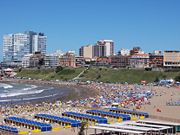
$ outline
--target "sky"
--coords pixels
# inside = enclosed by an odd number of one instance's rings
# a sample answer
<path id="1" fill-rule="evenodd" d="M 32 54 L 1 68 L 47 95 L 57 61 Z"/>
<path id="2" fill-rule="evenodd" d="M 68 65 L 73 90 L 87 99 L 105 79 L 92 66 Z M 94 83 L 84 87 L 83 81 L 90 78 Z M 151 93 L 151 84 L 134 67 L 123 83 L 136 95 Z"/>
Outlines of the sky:
<path id="1" fill-rule="evenodd" d="M 151 52 L 154 50 L 180 50 L 180 0 L 0 0 L 0 61 L 2 58 L 3 35 L 11 33 L 22 32 L 29 30 L 46 33 L 44 34 L 48 36 L 47 45 L 47 52 L 51 53 L 58 49 L 63 51 L 74 50 L 78 53 L 78 50 L 81 46 L 89 44 L 95 44 L 97 40 L 106 39 L 112 39 L 115 43 L 115 52 L 122 48 L 126 48 L 130 49 L 134 46 L 139 46 L 146 52 Z"/>

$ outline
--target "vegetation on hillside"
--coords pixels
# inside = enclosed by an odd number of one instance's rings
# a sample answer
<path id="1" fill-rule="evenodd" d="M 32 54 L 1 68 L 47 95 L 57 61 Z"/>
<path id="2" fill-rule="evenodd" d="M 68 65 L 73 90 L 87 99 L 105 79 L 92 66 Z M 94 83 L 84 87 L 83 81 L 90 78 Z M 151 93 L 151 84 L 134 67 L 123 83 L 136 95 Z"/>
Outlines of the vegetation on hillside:
<path id="1" fill-rule="evenodd" d="M 175 80 L 180 82 L 180 72 L 175 78 Z"/>
<path id="2" fill-rule="evenodd" d="M 169 72 L 151 71 L 138 70 L 128 69 L 120 69 L 102 68 L 91 68 L 91 69 L 86 71 L 83 76 L 82 79 L 85 80 L 90 80 L 104 82 L 121 82 L 136 83 L 140 83 L 141 80 L 145 80 L 148 82 L 152 82 L 157 81 L 161 79 L 168 79 L 172 78 L 174 79 L 180 72 Z"/>
<path id="3" fill-rule="evenodd" d="M 120 69 L 102 68 L 90 68 L 83 73 L 80 77 L 81 80 L 85 81 L 89 80 L 101 82 L 121 82 L 136 83 L 140 83 L 141 80 L 146 80 L 147 82 L 151 82 L 158 81 L 161 79 L 170 79 L 172 78 L 178 80 L 176 81 L 180 80 L 180 71 L 178 72 L 170 72 L 150 71 L 139 70 L 127 69 Z M 23 69 L 18 72 L 18 76 L 24 77 L 28 77 L 32 78 L 48 80 L 70 80 L 72 79 L 82 72 L 85 68 L 67 68 L 59 67 L 55 69 L 30 69 L 32 70 Z"/>
<path id="4" fill-rule="evenodd" d="M 25 77 L 38 79 L 49 80 L 64 80 L 64 81 L 73 79 L 75 77 L 79 74 L 85 69 L 83 68 L 66 68 L 58 67 L 55 69 L 23 69 L 19 72 L 17 72 L 17 76 L 21 77 Z"/>

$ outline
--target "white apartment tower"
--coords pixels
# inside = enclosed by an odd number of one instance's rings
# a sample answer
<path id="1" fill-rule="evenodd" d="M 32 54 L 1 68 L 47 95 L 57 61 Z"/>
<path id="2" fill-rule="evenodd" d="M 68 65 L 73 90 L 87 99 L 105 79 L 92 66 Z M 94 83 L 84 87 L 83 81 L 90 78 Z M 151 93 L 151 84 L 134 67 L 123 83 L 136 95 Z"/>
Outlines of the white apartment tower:
<path id="1" fill-rule="evenodd" d="M 104 56 L 108 57 L 114 55 L 114 44 L 113 40 L 101 40 L 97 41 L 97 43 L 94 47 L 94 57 L 98 56 L 99 57 Z"/>
<path id="2" fill-rule="evenodd" d="M 11 34 L 7 34 L 9 35 L 4 35 L 3 38 L 3 61 L 11 61 L 13 58 L 13 49 L 14 51 L 13 46 L 14 48 L 13 43 L 13 35 Z"/>
<path id="3" fill-rule="evenodd" d="M 13 43 L 13 61 L 22 61 L 23 56 L 30 53 L 30 36 L 28 34 L 22 33 L 17 33 L 12 36 L 14 36 Z"/>
<path id="4" fill-rule="evenodd" d="M 33 35 L 32 40 L 32 53 L 39 52 L 43 53 L 44 55 L 46 52 L 46 46 L 47 36 L 43 35 L 45 34 L 40 33 L 37 35 Z"/>
<path id="5" fill-rule="evenodd" d="M 36 52 L 37 51 L 42 53 L 46 53 L 46 46 L 47 36 L 43 36 L 45 35 L 42 33 L 37 34 L 37 33 L 30 31 L 22 33 L 17 33 L 5 35 L 3 37 L 3 61 L 7 63 L 16 62 L 22 62 L 22 59 L 25 55 Z"/>

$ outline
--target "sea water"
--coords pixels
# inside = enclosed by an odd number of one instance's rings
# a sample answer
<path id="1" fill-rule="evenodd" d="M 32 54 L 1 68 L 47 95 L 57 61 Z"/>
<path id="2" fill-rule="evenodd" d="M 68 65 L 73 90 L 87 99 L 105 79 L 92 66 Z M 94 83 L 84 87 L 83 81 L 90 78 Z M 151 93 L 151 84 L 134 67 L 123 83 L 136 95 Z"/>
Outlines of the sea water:
<path id="1" fill-rule="evenodd" d="M 69 89 L 62 88 L 60 89 L 59 87 L 59 89 L 52 87 L 39 86 L 35 85 L 27 84 L 9 83 L 0 83 L 0 104 L 11 103 L 11 104 L 17 102 L 33 101 L 38 100 L 47 100 L 49 98 L 53 98 L 59 96 L 59 97 L 65 95 L 63 94 L 67 94 L 69 91 Z"/>

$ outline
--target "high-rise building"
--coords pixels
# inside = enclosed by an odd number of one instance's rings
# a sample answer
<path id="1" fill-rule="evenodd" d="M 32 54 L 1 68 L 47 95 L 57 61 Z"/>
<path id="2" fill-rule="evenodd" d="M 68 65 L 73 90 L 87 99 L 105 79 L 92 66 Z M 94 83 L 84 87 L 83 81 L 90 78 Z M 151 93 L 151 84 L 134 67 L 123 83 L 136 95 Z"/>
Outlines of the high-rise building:
<path id="1" fill-rule="evenodd" d="M 97 44 L 93 46 L 93 57 L 105 57 L 106 55 L 106 46 L 101 44 Z"/>
<path id="2" fill-rule="evenodd" d="M 83 46 L 79 49 L 79 55 L 85 58 L 92 58 L 90 59 L 97 57 L 108 57 L 114 55 L 114 42 L 111 40 L 99 40 L 95 45 L 91 45 Z"/>
<path id="3" fill-rule="evenodd" d="M 13 58 L 13 53 L 14 47 L 13 49 L 14 45 L 13 47 L 13 40 L 14 42 L 13 38 L 13 34 L 7 34 L 9 35 L 4 35 L 3 38 L 3 61 L 11 61 Z"/>
<path id="4" fill-rule="evenodd" d="M 93 56 L 96 57 L 108 57 L 114 55 L 114 42 L 111 40 L 99 40 L 95 46 L 94 44 L 93 51 Z"/>
<path id="5" fill-rule="evenodd" d="M 46 51 L 46 43 L 47 37 L 43 35 L 45 34 L 40 33 L 38 34 L 34 32 L 30 31 L 26 31 L 28 32 L 21 33 L 17 33 L 5 35 L 3 37 L 3 62 L 7 63 L 22 62 L 22 58 L 27 54 L 34 53 L 37 51 L 43 53 L 43 55 Z"/>
<path id="6" fill-rule="evenodd" d="M 47 36 L 46 36 L 42 33 L 40 33 L 36 35 L 33 35 L 32 40 L 32 53 L 39 52 L 43 53 L 44 55 L 46 52 L 46 46 Z"/>
<path id="7" fill-rule="evenodd" d="M 103 56 L 103 54 L 107 57 L 114 55 L 114 44 L 113 40 L 101 40 L 97 41 L 97 45 L 100 47 L 99 51 L 100 49 L 100 54 L 102 54 Z"/>
<path id="8" fill-rule="evenodd" d="M 13 37 L 13 61 L 22 61 L 23 56 L 30 53 L 30 36 L 28 34 L 22 33 L 17 33 L 13 35 L 14 39 Z"/>
<path id="9" fill-rule="evenodd" d="M 79 50 L 79 56 L 81 56 L 85 58 L 91 58 L 92 60 L 93 56 L 93 45 L 89 45 L 85 46 L 82 46 Z"/>

